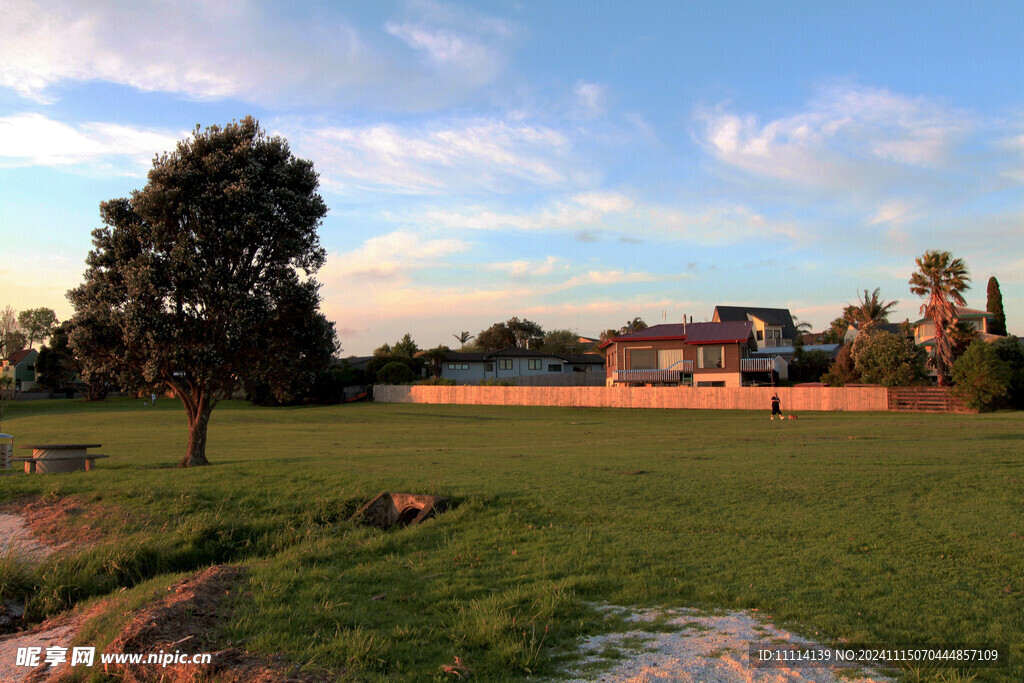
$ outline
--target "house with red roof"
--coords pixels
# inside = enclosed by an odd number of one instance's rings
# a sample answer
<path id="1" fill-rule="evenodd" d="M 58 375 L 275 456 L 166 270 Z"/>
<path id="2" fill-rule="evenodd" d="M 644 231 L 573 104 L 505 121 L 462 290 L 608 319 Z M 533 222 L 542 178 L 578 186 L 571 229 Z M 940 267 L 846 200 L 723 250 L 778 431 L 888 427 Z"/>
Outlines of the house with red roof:
<path id="1" fill-rule="evenodd" d="M 600 348 L 606 351 L 606 382 L 608 386 L 618 385 L 633 386 L 643 385 L 660 386 L 733 387 L 757 384 L 768 384 L 788 375 L 788 366 L 782 358 L 766 354 L 758 354 L 753 320 L 666 324 L 655 325 L 634 333 L 610 338 Z"/>

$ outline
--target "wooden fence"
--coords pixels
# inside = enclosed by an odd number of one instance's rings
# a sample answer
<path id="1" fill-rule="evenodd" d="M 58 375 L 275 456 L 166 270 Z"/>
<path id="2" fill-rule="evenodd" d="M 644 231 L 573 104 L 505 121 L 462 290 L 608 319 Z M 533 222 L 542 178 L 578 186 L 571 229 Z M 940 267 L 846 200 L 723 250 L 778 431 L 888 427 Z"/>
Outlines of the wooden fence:
<path id="1" fill-rule="evenodd" d="M 406 403 L 586 407 L 687 409 L 730 409 L 770 411 L 770 400 L 773 393 L 778 393 L 784 413 L 811 411 L 889 411 L 889 393 L 885 387 L 782 387 L 702 388 L 680 387 L 504 387 L 474 386 L 398 386 L 376 385 L 374 389 L 374 400 L 386 403 Z"/>
<path id="2" fill-rule="evenodd" d="M 943 412 L 955 412 L 959 413 L 976 412 L 967 407 L 959 398 L 954 395 L 945 387 L 899 387 L 888 389 L 888 409 L 894 411 Z"/>

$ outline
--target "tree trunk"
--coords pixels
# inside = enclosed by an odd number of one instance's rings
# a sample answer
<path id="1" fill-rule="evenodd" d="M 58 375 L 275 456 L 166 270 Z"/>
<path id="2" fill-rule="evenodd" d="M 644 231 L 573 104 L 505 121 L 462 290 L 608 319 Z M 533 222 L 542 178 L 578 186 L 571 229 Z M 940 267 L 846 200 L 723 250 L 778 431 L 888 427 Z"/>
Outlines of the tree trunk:
<path id="1" fill-rule="evenodd" d="M 200 396 L 196 402 L 184 402 L 188 415 L 189 435 L 186 453 L 178 467 L 204 466 L 209 464 L 205 454 L 208 423 L 213 407 L 206 396 Z"/>

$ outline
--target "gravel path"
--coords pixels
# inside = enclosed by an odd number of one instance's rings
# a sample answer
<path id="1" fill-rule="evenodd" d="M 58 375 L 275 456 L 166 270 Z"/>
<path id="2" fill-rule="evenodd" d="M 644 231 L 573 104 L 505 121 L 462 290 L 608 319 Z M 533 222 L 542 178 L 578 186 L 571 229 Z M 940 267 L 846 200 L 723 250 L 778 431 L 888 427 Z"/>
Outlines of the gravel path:
<path id="1" fill-rule="evenodd" d="M 763 683 L 810 681 L 817 683 L 873 683 L 893 680 L 873 672 L 845 670 L 840 677 L 833 668 L 754 668 L 749 665 L 748 648 L 750 643 L 772 641 L 810 645 L 812 642 L 760 621 L 749 611 L 712 615 L 694 610 L 654 610 L 632 613 L 622 608 L 604 608 L 625 615 L 638 626 L 629 632 L 592 637 L 584 641 L 581 648 L 584 658 L 581 668 L 570 674 L 572 683 L 606 682 L 611 683 L 696 682 L 711 683 L 756 682 Z M 611 660 L 611 667 L 591 676 L 584 672 L 588 664 L 595 665 L 602 661 L 601 651 L 609 647 L 616 649 L 623 655 L 622 659 Z M 670 633 L 659 633 L 653 624 L 657 619 L 680 630 Z M 644 622 L 652 623 L 647 629 Z"/>

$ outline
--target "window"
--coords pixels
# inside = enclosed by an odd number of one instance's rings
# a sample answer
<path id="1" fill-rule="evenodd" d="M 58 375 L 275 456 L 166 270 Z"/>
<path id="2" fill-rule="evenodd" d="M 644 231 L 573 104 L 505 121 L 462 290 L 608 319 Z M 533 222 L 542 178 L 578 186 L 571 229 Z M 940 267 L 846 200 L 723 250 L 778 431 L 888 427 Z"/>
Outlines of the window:
<path id="1" fill-rule="evenodd" d="M 456 364 L 458 363 L 451 363 L 447 365 L 449 370 L 469 370 L 469 363 Z"/>
<path id="2" fill-rule="evenodd" d="M 761 330 L 757 330 L 756 333 L 756 340 L 758 341 L 762 341 L 764 336 L 764 332 Z"/>
<path id="3" fill-rule="evenodd" d="M 699 381 L 697 384 L 698 387 L 718 387 L 725 388 L 725 381 Z"/>
<path id="4" fill-rule="evenodd" d="M 549 364 L 548 367 L 548 372 L 561 372 L 563 367 L 559 364 Z"/>
<path id="5" fill-rule="evenodd" d="M 724 346 L 700 346 L 698 349 L 698 366 L 700 369 L 725 368 L 724 359 Z"/>
<path id="6" fill-rule="evenodd" d="M 541 359 L 528 359 L 528 370 L 542 370 L 542 363 Z"/>
<path id="7" fill-rule="evenodd" d="M 499 359 L 498 366 L 499 370 L 513 370 L 513 359 Z"/>
<path id="8" fill-rule="evenodd" d="M 657 369 L 658 362 L 657 351 L 652 349 L 629 349 L 629 369 L 635 370 L 638 369 Z"/>
<path id="9" fill-rule="evenodd" d="M 488 372 L 494 372 L 494 363 L 487 363 L 485 366 L 485 371 Z"/>

